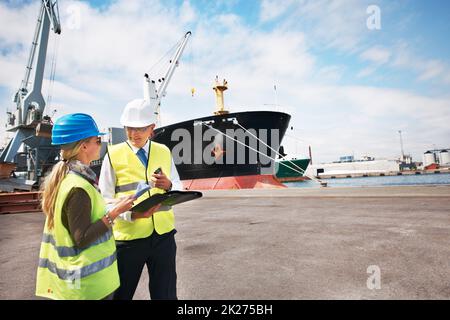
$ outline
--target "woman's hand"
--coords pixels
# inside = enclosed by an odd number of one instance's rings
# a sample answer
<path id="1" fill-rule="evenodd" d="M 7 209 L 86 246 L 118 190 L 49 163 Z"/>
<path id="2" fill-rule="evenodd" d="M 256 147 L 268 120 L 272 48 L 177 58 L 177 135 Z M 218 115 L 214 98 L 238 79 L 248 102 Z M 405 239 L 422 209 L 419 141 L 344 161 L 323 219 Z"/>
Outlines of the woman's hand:
<path id="1" fill-rule="evenodd" d="M 133 207 L 133 203 L 135 199 L 133 195 L 123 197 L 118 200 L 113 208 L 109 213 L 109 216 L 113 219 L 114 219 L 120 214 L 124 212 L 129 211 Z"/>

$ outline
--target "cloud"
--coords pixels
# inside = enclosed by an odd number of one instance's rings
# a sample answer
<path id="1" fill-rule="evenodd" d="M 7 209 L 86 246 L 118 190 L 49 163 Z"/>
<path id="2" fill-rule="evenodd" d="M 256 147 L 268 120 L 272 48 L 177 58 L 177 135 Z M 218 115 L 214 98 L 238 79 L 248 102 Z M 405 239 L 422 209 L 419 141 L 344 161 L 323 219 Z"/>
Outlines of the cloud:
<path id="1" fill-rule="evenodd" d="M 0 19 L 2 27 L 0 30 L 1 47 L 11 46 L 18 43 L 31 43 L 34 33 L 34 27 L 36 23 L 40 5 L 39 2 L 33 2 L 24 6 L 21 4 L 16 3 L 17 6 L 12 7 L 3 2 L 0 2 Z"/>
<path id="2" fill-rule="evenodd" d="M 421 72 L 420 77 L 419 75 L 419 80 L 424 81 L 435 78 L 440 77 L 443 73 L 447 73 L 448 74 L 446 65 L 442 62 L 437 60 L 430 60 L 428 61 L 427 61 L 421 66 L 419 68 Z"/>
<path id="3" fill-rule="evenodd" d="M 286 12 L 289 8 L 294 2 L 295 1 L 289 0 L 282 1 L 270 0 L 263 0 L 261 4 L 260 16 L 260 20 L 263 22 L 267 22 L 277 18 Z"/>
<path id="4" fill-rule="evenodd" d="M 427 59 L 420 56 L 404 41 L 401 41 L 394 47 L 393 58 L 390 65 L 395 68 L 403 70 L 414 71 L 417 75 L 417 80 L 422 82 L 431 81 L 442 84 L 446 86 L 450 85 L 450 81 L 449 77 L 450 71 L 450 67 L 448 63 L 437 59 Z"/>
<path id="5" fill-rule="evenodd" d="M 0 78 L 0 86 L 7 88 L 9 91 L 16 90 L 19 88 L 20 83 L 23 78 L 25 70 L 24 61 L 26 61 L 26 56 L 22 53 L 15 56 L 1 57 L 0 62 L 0 71 L 1 69 Z"/>
<path id="6" fill-rule="evenodd" d="M 314 78 L 325 83 L 326 82 L 331 82 L 335 83 L 339 81 L 342 77 L 342 75 L 345 71 L 345 67 L 343 66 L 329 65 L 331 66 L 327 66 L 320 68 L 314 76 Z"/>
<path id="7" fill-rule="evenodd" d="M 367 15 L 366 10 L 370 2 L 357 0 L 338 1 L 326 0 L 305 0 L 295 2 L 295 6 L 290 9 L 288 15 L 283 18 L 286 29 L 302 30 L 308 30 L 308 39 L 314 46 L 321 47 L 331 48 L 346 52 L 356 52 L 362 46 L 364 39 L 368 38 L 370 33 L 366 25 Z"/>
<path id="8" fill-rule="evenodd" d="M 181 7 L 180 12 L 180 17 L 181 21 L 183 24 L 192 22 L 193 21 L 197 18 L 197 16 L 194 9 L 191 5 L 189 1 L 185 0 L 184 0 Z"/>
<path id="9" fill-rule="evenodd" d="M 372 66 L 364 68 L 363 69 L 359 71 L 356 75 L 357 78 L 362 78 L 367 77 L 371 75 L 376 72 L 377 68 L 375 67 Z"/>
<path id="10" fill-rule="evenodd" d="M 388 49 L 380 47 L 372 47 L 372 48 L 365 50 L 362 54 L 361 52 L 360 56 L 362 59 L 367 61 L 372 62 L 378 65 L 384 64 L 388 62 L 391 56 L 391 52 Z"/>

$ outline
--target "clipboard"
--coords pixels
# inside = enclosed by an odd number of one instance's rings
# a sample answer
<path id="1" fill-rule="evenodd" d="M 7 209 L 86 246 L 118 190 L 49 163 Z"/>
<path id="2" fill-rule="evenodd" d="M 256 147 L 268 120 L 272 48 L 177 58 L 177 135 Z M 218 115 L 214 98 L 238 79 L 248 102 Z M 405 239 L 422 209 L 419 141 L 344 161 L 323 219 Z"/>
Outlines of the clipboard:
<path id="1" fill-rule="evenodd" d="M 131 208 L 131 211 L 138 212 L 144 212 L 156 205 L 161 203 L 161 205 L 166 206 L 171 206 L 193 200 L 202 197 L 202 193 L 197 191 L 170 191 L 163 194 L 156 194 L 150 197 L 136 205 Z"/>

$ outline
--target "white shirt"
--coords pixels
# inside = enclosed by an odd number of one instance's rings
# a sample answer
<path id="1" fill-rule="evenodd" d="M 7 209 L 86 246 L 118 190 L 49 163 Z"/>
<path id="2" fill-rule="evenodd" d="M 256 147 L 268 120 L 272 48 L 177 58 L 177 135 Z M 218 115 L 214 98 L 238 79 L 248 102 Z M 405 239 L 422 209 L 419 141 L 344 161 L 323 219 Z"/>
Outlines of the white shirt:
<path id="1" fill-rule="evenodd" d="M 111 202 L 115 197 L 115 191 L 117 179 L 114 171 L 111 165 L 108 152 L 104 157 L 99 178 L 99 183 L 98 185 L 102 195 L 105 199 L 106 202 Z M 184 190 L 181 182 L 175 165 L 172 158 L 170 179 L 172 183 L 172 190 Z M 133 221 L 131 218 L 131 210 L 126 212 L 122 213 L 119 217 L 127 221 Z M 144 149 L 147 159 L 149 156 L 148 152 L 149 148 L 149 141 L 142 147 Z M 140 148 L 136 148 L 130 142 L 129 144 L 135 154 L 138 152 Z M 114 204 L 106 205 L 109 211 L 114 205 Z"/>

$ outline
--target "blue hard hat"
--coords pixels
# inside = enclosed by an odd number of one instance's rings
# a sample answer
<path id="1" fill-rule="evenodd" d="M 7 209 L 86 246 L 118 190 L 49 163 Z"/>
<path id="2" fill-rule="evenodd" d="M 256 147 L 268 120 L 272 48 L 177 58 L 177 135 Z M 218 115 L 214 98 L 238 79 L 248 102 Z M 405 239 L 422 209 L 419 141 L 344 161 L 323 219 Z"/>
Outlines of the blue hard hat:
<path id="1" fill-rule="evenodd" d="M 76 113 L 74 114 L 69 114 L 61 117 L 56 120 L 53 126 L 52 131 L 52 145 L 60 145 L 67 144 L 81 140 L 87 138 L 107 134 L 105 133 L 100 133 L 98 129 L 97 125 L 92 117 L 86 114 L 80 113 Z"/>

